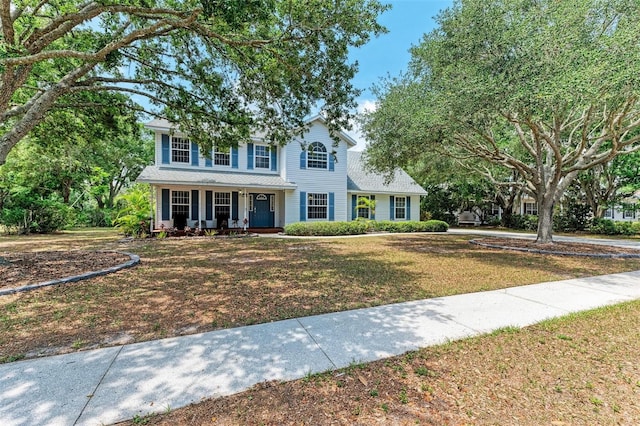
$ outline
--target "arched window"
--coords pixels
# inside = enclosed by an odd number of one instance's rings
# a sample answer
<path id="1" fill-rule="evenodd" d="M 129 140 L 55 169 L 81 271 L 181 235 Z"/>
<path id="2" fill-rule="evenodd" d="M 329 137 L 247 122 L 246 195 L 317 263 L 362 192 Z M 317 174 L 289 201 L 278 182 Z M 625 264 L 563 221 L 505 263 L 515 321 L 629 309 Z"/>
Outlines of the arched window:
<path id="1" fill-rule="evenodd" d="M 328 165 L 328 157 L 327 150 L 324 144 L 320 142 L 314 142 L 309 145 L 307 153 L 307 168 L 327 169 Z"/>

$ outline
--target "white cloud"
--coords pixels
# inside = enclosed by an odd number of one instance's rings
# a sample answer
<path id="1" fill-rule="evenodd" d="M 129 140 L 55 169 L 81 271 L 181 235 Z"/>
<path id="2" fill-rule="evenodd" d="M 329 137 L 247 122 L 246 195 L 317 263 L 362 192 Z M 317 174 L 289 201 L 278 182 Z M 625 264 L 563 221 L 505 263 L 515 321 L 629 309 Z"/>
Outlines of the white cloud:
<path id="1" fill-rule="evenodd" d="M 352 130 L 346 132 L 349 136 L 353 138 L 358 144 L 352 149 L 358 151 L 363 151 L 366 147 L 367 143 L 364 137 L 361 132 L 358 124 L 356 121 L 352 121 Z M 365 99 L 360 101 L 356 109 L 357 113 L 372 112 L 376 110 L 377 105 L 375 100 Z"/>

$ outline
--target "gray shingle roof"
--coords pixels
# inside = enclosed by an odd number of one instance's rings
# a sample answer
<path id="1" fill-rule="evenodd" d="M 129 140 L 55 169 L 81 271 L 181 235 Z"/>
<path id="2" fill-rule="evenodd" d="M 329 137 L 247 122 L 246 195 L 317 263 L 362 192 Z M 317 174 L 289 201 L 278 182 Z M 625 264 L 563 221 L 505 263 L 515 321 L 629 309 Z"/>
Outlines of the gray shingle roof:
<path id="1" fill-rule="evenodd" d="M 408 193 L 416 195 L 425 195 L 426 191 L 417 183 L 404 171 L 400 169 L 396 170 L 392 180 L 387 184 L 383 175 L 369 172 L 365 169 L 365 164 L 362 152 L 354 151 L 348 151 L 347 155 L 347 172 L 348 178 L 347 187 L 348 191 L 355 192 L 386 193 Z"/>
<path id="2" fill-rule="evenodd" d="M 155 165 L 146 167 L 137 179 L 138 182 L 157 184 L 218 186 L 231 187 L 257 187 L 277 189 L 294 189 L 298 186 L 294 183 L 286 182 L 280 175 L 267 174 L 214 171 L 204 169 L 184 169 L 159 166 Z"/>

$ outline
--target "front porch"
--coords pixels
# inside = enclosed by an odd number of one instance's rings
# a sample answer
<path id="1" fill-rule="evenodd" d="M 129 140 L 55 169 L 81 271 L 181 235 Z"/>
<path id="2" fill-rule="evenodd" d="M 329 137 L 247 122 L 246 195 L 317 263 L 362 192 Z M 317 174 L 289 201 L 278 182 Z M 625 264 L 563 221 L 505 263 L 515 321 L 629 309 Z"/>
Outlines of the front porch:
<path id="1" fill-rule="evenodd" d="M 242 228 L 226 228 L 222 229 L 208 228 L 187 228 L 180 230 L 174 228 L 164 229 L 156 229 L 152 230 L 152 236 L 156 237 L 163 232 L 166 233 L 166 237 L 205 236 L 221 236 L 251 234 L 273 234 L 283 232 L 283 228 L 276 227 L 270 228 L 249 228 L 244 229 Z"/>

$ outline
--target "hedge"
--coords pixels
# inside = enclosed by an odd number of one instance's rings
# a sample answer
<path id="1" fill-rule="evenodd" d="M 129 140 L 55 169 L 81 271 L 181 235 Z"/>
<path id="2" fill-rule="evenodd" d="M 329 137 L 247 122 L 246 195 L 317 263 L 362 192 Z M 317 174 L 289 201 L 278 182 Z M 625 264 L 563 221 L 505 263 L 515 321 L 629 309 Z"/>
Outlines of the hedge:
<path id="1" fill-rule="evenodd" d="M 357 220 L 346 222 L 299 222 L 284 226 L 284 233 L 288 235 L 303 236 L 330 236 L 353 235 L 364 234 L 368 232 L 395 232 L 399 233 L 414 232 L 446 232 L 448 229 L 448 223 L 439 220 L 419 221 L 407 221 L 401 222 L 383 221 Z"/>

